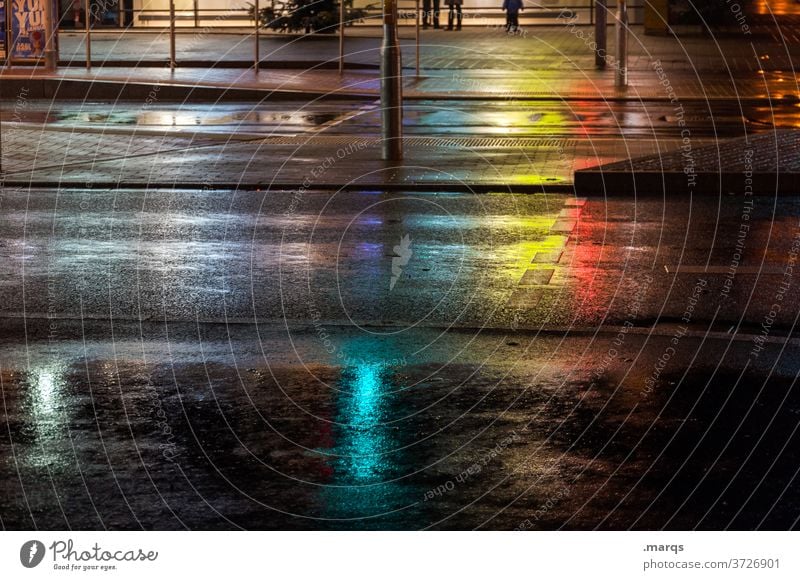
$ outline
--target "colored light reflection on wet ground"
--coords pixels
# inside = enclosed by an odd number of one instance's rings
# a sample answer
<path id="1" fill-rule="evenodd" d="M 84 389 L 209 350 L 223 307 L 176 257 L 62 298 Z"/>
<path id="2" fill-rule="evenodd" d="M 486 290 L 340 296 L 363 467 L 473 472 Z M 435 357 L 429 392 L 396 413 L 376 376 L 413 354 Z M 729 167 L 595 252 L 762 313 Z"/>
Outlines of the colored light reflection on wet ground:
<path id="1" fill-rule="evenodd" d="M 62 365 L 54 364 L 49 366 L 33 367 L 30 371 L 23 396 L 26 407 L 30 409 L 33 420 L 32 428 L 35 444 L 27 457 L 32 467 L 48 469 L 65 464 L 69 458 L 59 452 L 59 443 L 68 438 L 67 431 L 70 418 L 65 409 L 66 381 L 64 376 L 66 368 Z"/>
<path id="2" fill-rule="evenodd" d="M 386 388 L 383 377 L 384 369 L 382 363 L 368 363 L 364 362 L 343 371 L 343 387 L 353 389 L 349 392 L 343 392 L 340 402 L 340 409 L 342 424 L 340 438 L 343 454 L 340 458 L 340 471 L 345 478 L 356 483 L 371 483 L 377 481 L 382 471 L 382 452 L 386 447 L 386 437 L 381 424 L 384 413 L 383 405 Z"/>
<path id="3" fill-rule="evenodd" d="M 392 339 L 370 338 L 359 338 L 342 345 L 340 359 L 343 363 L 338 381 L 331 385 L 336 403 L 330 449 L 321 450 L 332 468 L 329 479 L 321 490 L 319 500 L 322 504 L 321 517 L 339 520 L 353 520 L 364 524 L 364 518 L 377 518 L 393 512 L 402 512 L 418 503 L 419 497 L 415 486 L 404 480 L 404 466 L 408 462 L 399 434 L 404 405 L 405 385 L 397 383 L 395 373 L 406 362 Z"/>

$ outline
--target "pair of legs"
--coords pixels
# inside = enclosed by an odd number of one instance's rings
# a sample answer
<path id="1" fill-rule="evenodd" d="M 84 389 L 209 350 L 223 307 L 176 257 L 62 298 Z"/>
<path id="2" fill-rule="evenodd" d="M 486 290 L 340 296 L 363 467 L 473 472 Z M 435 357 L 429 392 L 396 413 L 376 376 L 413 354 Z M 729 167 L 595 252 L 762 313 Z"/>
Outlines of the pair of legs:
<path id="1" fill-rule="evenodd" d="M 440 0 L 423 0 L 423 28 L 428 28 L 432 22 L 434 28 L 438 29 L 440 26 Z"/>
<path id="2" fill-rule="evenodd" d="M 457 23 L 456 30 L 461 30 L 462 26 L 462 8 L 461 4 L 450 4 L 449 8 L 448 19 L 448 30 L 453 30 L 454 21 L 457 17 Z"/>
<path id="3" fill-rule="evenodd" d="M 519 16 L 517 12 L 508 12 L 507 15 L 506 29 L 508 32 L 515 31 L 519 31 L 519 22 L 518 18 Z"/>

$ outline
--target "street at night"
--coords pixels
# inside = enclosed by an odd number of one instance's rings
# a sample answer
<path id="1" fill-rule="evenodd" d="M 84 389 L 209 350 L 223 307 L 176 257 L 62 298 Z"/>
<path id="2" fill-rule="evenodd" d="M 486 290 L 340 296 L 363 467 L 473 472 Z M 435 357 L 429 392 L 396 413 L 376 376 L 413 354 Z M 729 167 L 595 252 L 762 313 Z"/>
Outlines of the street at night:
<path id="1" fill-rule="evenodd" d="M 306 532 L 377 531 L 524 531 L 539 539 L 540 573 L 613 574 L 626 578 L 677 568 L 701 568 L 709 578 L 739 567 L 774 577 L 797 577 L 788 532 L 800 527 L 800 357 L 798 269 L 800 250 L 800 99 L 795 64 L 800 57 L 800 4 L 767 0 L 544 3 L 449 1 L 439 8 L 390 0 L 376 6 L 320 0 L 313 12 L 301 2 L 261 3 L 259 15 L 228 0 L 204 0 L 189 7 L 121 0 L 115 7 L 75 4 L 42 9 L 42 28 L 27 29 L 7 2 L 0 88 L 0 527 L 7 536 L 10 578 L 26 569 L 112 571 L 120 577 L 180 572 L 190 551 L 197 574 L 250 574 L 262 540 L 283 563 L 306 559 Z M 450 544 L 418 565 L 424 575 L 521 573 L 523 552 L 489 534 L 476 570 L 442 567 L 459 549 Z M 621 532 L 619 546 L 583 559 L 566 555 L 589 548 L 567 531 Z M 132 538 L 111 532 L 209 531 L 196 547 L 149 533 Z M 280 565 L 278 576 L 327 573 L 321 557 Z M 365 551 L 380 560 L 395 546 L 371 533 Z M 298 535 L 246 536 L 239 551 L 232 530 Z M 338 579 L 352 557 L 332 551 Z M 413 557 L 388 574 L 408 578 Z M 174 560 L 155 562 L 147 540 Z M 727 547 L 719 531 L 745 532 Z"/>
<path id="2" fill-rule="evenodd" d="M 786 335 L 797 322 L 798 294 L 788 293 L 763 349 L 756 350 L 765 317 L 783 276 L 782 260 L 796 248 L 800 203 L 757 198 L 748 235 L 769 250 L 748 252 L 739 266 L 741 282 L 729 293 L 725 282 L 738 238 L 741 206 L 721 207 L 717 200 L 579 200 L 559 195 L 326 193 L 308 192 L 301 210 L 291 211 L 292 196 L 273 192 L 85 191 L 23 193 L 4 199 L 10 222 L 3 242 L 4 278 L 25 283 L 3 285 L 3 384 L 16 472 L 2 479 L 16 506 L 2 515 L 7 527 L 148 528 L 516 528 L 555 493 L 564 497 L 530 526 L 538 528 L 713 528 L 791 527 L 798 514 L 793 473 L 780 465 L 796 461 L 792 442 L 796 340 Z M 411 254 L 393 286 L 393 262 L 405 237 Z M 69 507 L 42 511 L 40 501 L 57 505 L 63 493 L 70 496 Z M 454 479 L 475 463 L 481 468 L 456 488 Z"/>

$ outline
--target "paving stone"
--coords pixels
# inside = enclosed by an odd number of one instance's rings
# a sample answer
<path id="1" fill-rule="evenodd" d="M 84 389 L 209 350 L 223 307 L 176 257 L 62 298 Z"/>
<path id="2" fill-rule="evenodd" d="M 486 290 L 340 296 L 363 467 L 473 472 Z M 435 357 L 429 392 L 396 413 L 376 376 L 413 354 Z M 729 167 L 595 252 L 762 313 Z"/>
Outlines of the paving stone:
<path id="1" fill-rule="evenodd" d="M 520 282 L 520 286 L 524 286 L 547 285 L 550 281 L 555 271 L 552 269 L 530 269 L 525 272 Z"/>

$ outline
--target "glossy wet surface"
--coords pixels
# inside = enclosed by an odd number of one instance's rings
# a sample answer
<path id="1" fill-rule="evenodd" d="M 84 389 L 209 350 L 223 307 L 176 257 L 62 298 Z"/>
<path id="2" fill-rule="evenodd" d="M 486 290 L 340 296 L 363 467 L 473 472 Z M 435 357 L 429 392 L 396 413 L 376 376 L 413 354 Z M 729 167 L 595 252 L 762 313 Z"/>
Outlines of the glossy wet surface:
<path id="1" fill-rule="evenodd" d="M 798 236 L 800 209 L 795 198 L 720 201 L 712 199 L 581 200 L 559 195 L 346 192 L 294 195 L 276 192 L 35 190 L 6 192 L 3 205 L 0 376 L 4 409 L 0 431 L 1 524 L 8 528 L 334 528 L 357 529 L 477 528 L 790 528 L 800 515 L 797 499 L 798 345 L 794 332 L 800 296 L 790 286 L 777 297 Z M 738 247 L 743 213 L 748 213 L 745 249 Z M 729 290 L 725 276 L 734 257 L 739 269 Z"/>
<path id="2" fill-rule="evenodd" d="M 757 329 L 769 312 L 798 235 L 800 208 L 795 198 L 732 198 L 725 205 L 712 198 L 664 200 L 646 197 L 634 203 L 624 198 L 581 200 L 561 195 L 428 193 L 240 191 L 40 190 L 6 192 L 1 254 L 4 284 L 0 288 L 0 314 L 30 318 L 146 320 L 309 324 L 312 317 L 324 323 L 395 328 L 397 332 L 417 326 L 465 327 L 582 328 L 633 321 L 680 321 L 699 280 L 705 280 L 690 321 L 716 329 Z M 783 292 L 784 307 L 773 317 L 776 327 L 793 329 L 800 293 Z"/>
<path id="3" fill-rule="evenodd" d="M 713 139 L 793 126 L 797 123 L 796 44 L 760 32 L 751 45 L 736 34 L 720 35 L 713 51 L 704 35 L 631 40 L 631 85 L 624 93 L 613 88 L 613 70 L 596 71 L 585 39 L 563 27 L 544 27 L 535 35 L 512 37 L 479 29 L 428 34 L 418 80 L 406 68 L 406 134 L 428 141 L 409 151 L 404 169 L 385 165 L 375 149 L 358 150 L 363 138 L 378 133 L 377 71 L 334 71 L 156 68 L 166 56 L 166 38 L 107 35 L 95 44 L 97 58 L 152 59 L 155 68 L 63 68 L 59 78 L 138 83 L 139 88 L 175 85 L 305 92 L 357 91 L 361 101 L 176 104 L 142 98 L 135 103 L 38 104 L 19 95 L 4 104 L 4 159 L 12 180 L 70 184 L 69 188 L 6 187 L 0 201 L 0 527 L 54 529 L 657 529 L 786 529 L 798 526 L 798 364 L 796 261 L 800 246 L 800 205 L 796 197 L 664 197 L 645 192 L 612 191 L 610 197 L 586 200 L 564 195 L 521 195 L 516 186 L 568 182 L 575 168 L 678 148 L 685 122 L 696 146 Z M 245 36 L 224 36 L 231 51 L 181 36 L 179 57 L 216 60 L 251 57 Z M 335 58 L 335 41 L 299 43 L 285 53 L 301 63 Z M 348 41 L 349 59 L 375 64 L 377 41 Z M 439 187 L 439 181 L 503 185 L 483 196 Z M 659 57 L 682 106 L 679 118 L 652 66 Z M 83 55 L 82 35 L 64 35 L 62 58 Z M 428 183 L 428 194 L 381 187 L 415 181 Z M 316 187 L 353 181 L 361 191 Z M 268 187 L 276 178 L 291 187 Z"/>
<path id="4" fill-rule="evenodd" d="M 389 338 L 332 328 L 325 344 L 314 331 L 191 326 L 117 325 L 113 344 L 106 325 L 87 323 L 83 342 L 77 324 L 55 345 L 42 341 L 4 351 L 2 382 L 6 415 L 2 438 L 3 525 L 8 528 L 206 529 L 211 528 L 395 529 L 440 528 L 536 529 L 639 528 L 789 528 L 800 518 L 796 479 L 798 394 L 792 384 L 798 370 L 797 359 L 785 352 L 776 366 L 775 350 L 742 374 L 727 367 L 750 346 L 685 340 L 679 354 L 694 363 L 689 377 L 680 368 L 669 368 L 649 391 L 644 384 L 669 338 L 650 339 L 646 353 L 636 353 L 644 342 L 631 336 L 611 365 L 602 359 L 612 345 L 610 338 L 582 339 L 509 334 L 416 331 Z"/>
<path id="5" fill-rule="evenodd" d="M 544 137 L 592 140 L 623 135 L 627 139 L 636 139 L 679 136 L 683 128 L 688 127 L 694 137 L 733 136 L 795 126 L 798 107 L 797 103 L 706 103 L 693 101 L 683 104 L 682 118 L 686 125 L 679 125 L 674 104 L 660 102 L 614 101 L 603 103 L 584 101 L 465 101 L 455 99 L 444 103 L 431 100 L 412 101 L 406 106 L 404 121 L 406 133 L 410 135 L 430 135 L 517 137 Z M 377 132 L 380 125 L 380 110 L 378 101 L 333 101 L 300 104 L 290 101 L 255 104 L 179 104 L 157 103 L 146 106 L 132 106 L 128 103 L 27 103 L 23 111 L 15 110 L 13 102 L 4 103 L 1 115 L 5 122 L 19 121 L 51 128 L 97 131 L 105 130 L 162 130 L 167 133 L 188 132 L 229 134 L 290 135 L 309 133 L 352 135 Z M 602 141 L 595 144 L 602 149 Z"/>

